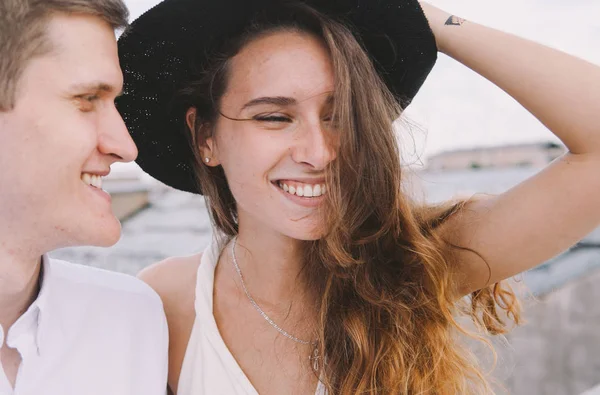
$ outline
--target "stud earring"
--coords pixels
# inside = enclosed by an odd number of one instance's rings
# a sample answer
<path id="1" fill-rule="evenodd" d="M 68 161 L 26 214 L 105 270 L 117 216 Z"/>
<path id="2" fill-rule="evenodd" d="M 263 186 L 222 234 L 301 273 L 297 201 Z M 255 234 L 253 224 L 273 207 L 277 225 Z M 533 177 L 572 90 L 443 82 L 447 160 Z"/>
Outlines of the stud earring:
<path id="1" fill-rule="evenodd" d="M 203 160 L 207 163 L 209 163 L 211 159 L 212 158 L 207 157 Z"/>

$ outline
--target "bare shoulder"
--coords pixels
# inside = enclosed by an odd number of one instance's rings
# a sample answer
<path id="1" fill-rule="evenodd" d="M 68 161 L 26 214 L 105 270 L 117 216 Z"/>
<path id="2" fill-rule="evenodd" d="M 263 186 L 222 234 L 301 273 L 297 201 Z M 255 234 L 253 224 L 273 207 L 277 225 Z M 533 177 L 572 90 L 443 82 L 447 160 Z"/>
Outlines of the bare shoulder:
<path id="1" fill-rule="evenodd" d="M 195 318 L 194 306 L 197 271 L 201 261 L 201 253 L 190 256 L 182 257 L 173 257 L 149 266 L 139 273 L 138 277 L 145 282 L 158 293 L 163 303 L 169 327 L 169 386 L 173 393 L 176 393 L 180 372 Z"/>
<path id="2" fill-rule="evenodd" d="M 181 297 L 193 292 L 195 288 L 196 278 L 196 273 L 201 260 L 201 254 L 181 257 L 172 257 L 148 266 L 139 273 L 138 277 L 152 287 L 160 296 L 163 300 L 163 303 L 170 302 L 174 297 L 181 303 Z"/>

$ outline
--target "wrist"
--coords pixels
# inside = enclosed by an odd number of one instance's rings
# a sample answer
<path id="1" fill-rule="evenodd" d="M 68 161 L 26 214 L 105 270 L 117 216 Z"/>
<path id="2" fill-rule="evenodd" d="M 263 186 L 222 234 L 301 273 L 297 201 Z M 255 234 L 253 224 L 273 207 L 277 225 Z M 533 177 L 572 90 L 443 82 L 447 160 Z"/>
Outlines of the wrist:
<path id="1" fill-rule="evenodd" d="M 447 38 L 449 31 L 451 34 L 451 29 L 457 29 L 464 21 L 464 20 L 429 4 L 422 1 L 420 4 L 428 21 L 430 28 L 434 35 L 438 51 L 445 53 Z"/>

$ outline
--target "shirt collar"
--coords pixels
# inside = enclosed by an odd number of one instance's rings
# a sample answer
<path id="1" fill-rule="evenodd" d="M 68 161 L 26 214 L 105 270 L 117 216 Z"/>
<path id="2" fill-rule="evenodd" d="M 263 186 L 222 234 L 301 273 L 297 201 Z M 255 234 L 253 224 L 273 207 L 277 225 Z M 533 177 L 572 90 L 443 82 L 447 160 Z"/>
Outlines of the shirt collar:
<path id="1" fill-rule="evenodd" d="M 50 316 L 51 310 L 48 305 L 51 292 L 51 279 L 52 269 L 50 259 L 47 255 L 43 255 L 40 273 L 40 290 L 38 296 L 33 304 L 37 307 L 38 312 L 37 317 L 37 329 L 35 337 L 38 353 L 40 355 L 43 348 L 43 331 L 47 326 Z"/>
<path id="2" fill-rule="evenodd" d="M 39 357 L 43 349 L 42 341 L 43 325 L 45 325 L 48 318 L 49 309 L 47 307 L 48 294 L 50 293 L 50 260 L 45 254 L 41 259 L 41 263 L 39 277 L 39 289 L 38 296 L 25 312 L 15 323 L 9 330 L 7 334 L 7 343 L 10 342 L 11 347 L 17 348 L 22 355 L 29 352 L 32 347 Z"/>

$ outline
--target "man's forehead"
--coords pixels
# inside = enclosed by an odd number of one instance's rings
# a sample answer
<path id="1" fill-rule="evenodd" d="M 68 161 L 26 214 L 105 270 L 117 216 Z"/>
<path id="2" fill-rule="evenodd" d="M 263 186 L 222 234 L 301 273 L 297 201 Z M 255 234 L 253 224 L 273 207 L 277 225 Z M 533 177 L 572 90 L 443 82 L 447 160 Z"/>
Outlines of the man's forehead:
<path id="1" fill-rule="evenodd" d="M 46 34 L 50 37 L 57 43 L 70 42 L 77 42 L 85 39 L 89 37 L 104 38 L 111 42 L 116 42 L 115 32 L 111 26 L 101 18 L 97 16 L 80 14 L 68 14 L 67 13 L 53 13 L 48 20 L 46 27 Z"/>
<path id="2" fill-rule="evenodd" d="M 123 79 L 121 71 L 119 67 L 110 63 L 104 62 L 95 63 L 88 60 L 90 59 L 82 59 L 78 61 L 70 63 L 64 68 L 60 68 L 53 78 L 62 91 L 66 91 L 73 94 L 100 93 L 120 95 L 123 85 Z"/>
<path id="3" fill-rule="evenodd" d="M 48 27 L 48 38 L 51 52 L 47 54 L 49 62 L 55 62 L 59 73 L 68 81 L 68 85 L 71 90 L 115 91 L 119 92 L 122 85 L 122 76 L 117 53 L 117 45 L 114 32 L 110 26 L 99 18 L 87 16 L 55 16 Z"/>
<path id="4" fill-rule="evenodd" d="M 49 47 L 50 51 L 49 55 L 62 59 L 64 61 L 72 61 L 79 60 L 83 57 L 91 59 L 89 61 L 98 62 L 107 61 L 111 63 L 118 63 L 117 48 L 117 43 L 114 31 L 108 24 L 98 17 L 77 15 L 73 16 L 60 14 L 52 17 L 48 24 L 46 34 L 46 41 Z"/>

